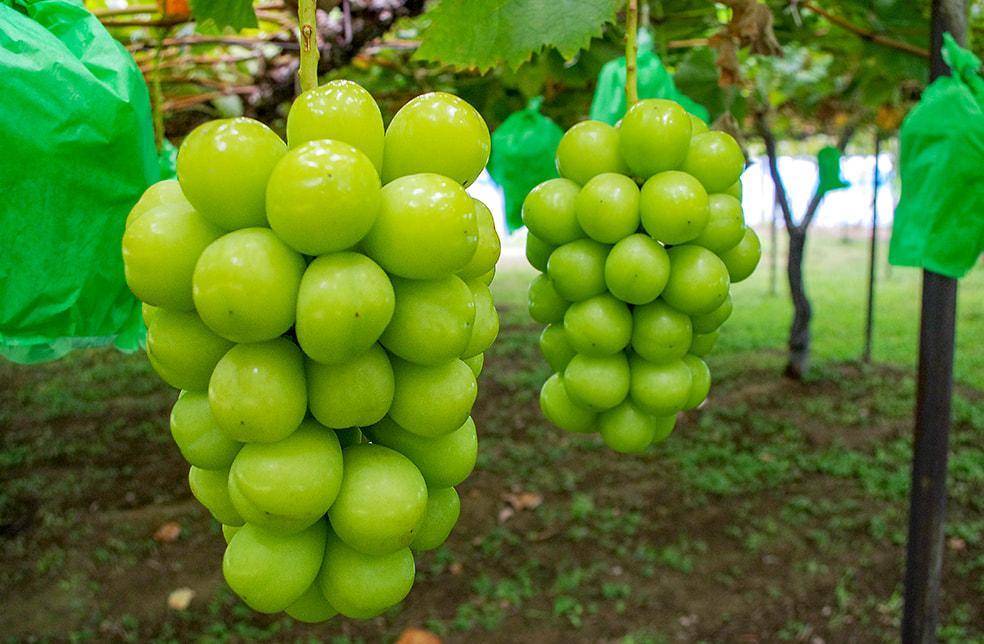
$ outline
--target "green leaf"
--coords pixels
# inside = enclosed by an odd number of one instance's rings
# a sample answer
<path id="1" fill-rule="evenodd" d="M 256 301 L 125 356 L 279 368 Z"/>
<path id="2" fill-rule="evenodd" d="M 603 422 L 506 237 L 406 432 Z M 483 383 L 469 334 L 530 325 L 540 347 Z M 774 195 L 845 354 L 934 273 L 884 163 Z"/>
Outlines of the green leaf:
<path id="1" fill-rule="evenodd" d="M 546 47 L 556 48 L 565 58 L 571 58 L 580 50 L 588 46 L 592 38 L 601 35 L 603 26 L 613 20 L 619 0 L 444 0 L 428 11 L 430 25 L 422 35 L 422 43 L 415 56 L 420 59 L 439 62 L 459 68 L 476 69 L 483 72 L 501 62 L 515 69 Z"/>
<path id="2" fill-rule="evenodd" d="M 257 20 L 251 0 L 190 0 L 190 9 L 197 22 L 197 31 L 204 33 L 221 33 L 229 28 L 237 32 L 245 28 L 257 28 Z"/>

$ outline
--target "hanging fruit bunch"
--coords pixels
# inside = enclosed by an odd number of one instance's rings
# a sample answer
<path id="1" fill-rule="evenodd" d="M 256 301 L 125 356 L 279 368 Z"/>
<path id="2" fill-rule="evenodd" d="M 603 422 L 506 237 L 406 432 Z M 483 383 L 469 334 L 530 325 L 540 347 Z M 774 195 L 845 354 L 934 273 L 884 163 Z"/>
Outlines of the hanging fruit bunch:
<path id="1" fill-rule="evenodd" d="M 730 285 L 748 278 L 760 259 L 760 243 L 754 231 L 745 225 L 740 199 L 744 157 L 736 141 L 726 133 L 711 130 L 672 100 L 650 99 L 633 104 L 617 127 L 597 121 L 582 121 L 567 131 L 558 146 L 556 161 L 561 177 L 541 183 L 525 199 L 522 214 L 528 232 L 526 252 L 529 262 L 542 273 L 529 286 L 529 311 L 534 320 L 547 325 L 540 338 L 540 348 L 555 373 L 544 383 L 539 400 L 544 414 L 554 425 L 574 433 L 600 432 L 607 445 L 621 452 L 638 453 L 671 434 L 678 413 L 701 405 L 710 390 L 710 371 L 703 360 L 718 338 L 718 328 L 732 313 Z"/>
<path id="2" fill-rule="evenodd" d="M 303 621 L 321 621 L 337 614 L 368 619 L 403 600 L 414 579 L 414 551 L 434 549 L 445 540 L 459 517 L 460 502 L 454 487 L 469 475 L 477 458 L 477 434 L 470 416 L 485 350 L 498 334 L 498 319 L 488 286 L 501 248 L 489 209 L 463 189 L 476 179 L 489 157 L 490 137 L 482 117 L 465 101 L 443 92 L 418 96 L 401 109 L 385 132 L 378 105 L 360 85 L 334 81 L 301 94 L 289 111 L 286 144 L 264 124 L 244 117 L 204 123 L 184 140 L 177 157 L 177 179 L 152 185 L 130 214 L 123 240 L 126 280 L 144 304 L 149 362 L 167 383 L 182 390 L 171 414 L 171 433 L 190 466 L 189 481 L 193 494 L 222 525 L 228 543 L 222 566 L 228 585 L 254 610 L 269 613 L 283 611 Z"/>

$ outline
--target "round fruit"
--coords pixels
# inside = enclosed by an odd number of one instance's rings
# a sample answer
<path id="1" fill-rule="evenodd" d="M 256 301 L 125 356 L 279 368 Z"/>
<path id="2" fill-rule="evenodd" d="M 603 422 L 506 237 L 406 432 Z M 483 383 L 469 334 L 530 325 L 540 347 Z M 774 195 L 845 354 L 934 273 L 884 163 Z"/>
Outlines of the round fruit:
<path id="1" fill-rule="evenodd" d="M 572 401 L 595 411 L 603 411 L 617 406 L 625 399 L 629 392 L 630 376 L 628 361 L 624 352 L 618 352 L 611 355 L 601 356 L 575 355 L 564 369 L 564 382 L 566 390 Z"/>
<path id="2" fill-rule="evenodd" d="M 574 402 L 567 392 L 562 374 L 556 373 L 546 380 L 541 390 L 539 399 L 541 411 L 549 421 L 563 430 L 576 433 L 589 433 L 594 431 L 597 414 L 593 411 Z"/>
<path id="3" fill-rule="evenodd" d="M 695 409 L 706 399 L 710 389 L 711 383 L 711 376 L 710 371 L 705 362 L 699 357 L 692 355 L 687 355 L 682 359 L 690 369 L 692 374 L 693 380 L 687 401 L 684 407 L 685 410 Z"/>
<path id="4" fill-rule="evenodd" d="M 240 530 L 242 526 L 236 526 L 222 525 L 221 531 L 226 544 L 228 544 L 236 533 Z"/>
<path id="5" fill-rule="evenodd" d="M 706 192 L 699 182 L 688 174 L 677 171 L 667 171 L 652 176 L 647 180 L 642 189 L 640 199 L 640 214 L 643 227 L 655 239 L 666 244 L 681 244 L 697 237 L 707 225 L 709 217 L 709 200 Z"/>
<path id="6" fill-rule="evenodd" d="M 723 192 L 741 201 L 743 192 L 741 180 L 740 179 L 733 184 L 724 191 Z"/>
<path id="7" fill-rule="evenodd" d="M 688 401 L 693 379 L 691 369 L 680 359 L 660 364 L 654 364 L 634 355 L 630 362 L 631 376 L 630 395 L 633 402 L 645 412 L 657 415 L 675 414 L 683 409 Z"/>
<path id="8" fill-rule="evenodd" d="M 149 328 L 157 314 L 162 309 L 146 303 L 145 302 L 141 304 L 141 316 L 145 327 Z"/>
<path id="9" fill-rule="evenodd" d="M 389 351 L 406 360 L 420 364 L 431 365 L 439 364 L 461 356 L 468 347 L 476 317 L 476 310 L 473 292 L 464 281 L 454 274 L 439 279 L 427 280 L 413 280 L 394 278 L 395 306 L 392 319 L 380 338 L 380 343 Z"/>
<path id="10" fill-rule="evenodd" d="M 664 247 L 647 235 L 639 233 L 628 236 L 615 244 L 609 252 L 605 264 L 605 283 L 612 294 L 625 302 L 636 305 L 648 304 L 659 296 L 669 279 L 670 267 L 669 258 Z"/>
<path id="11" fill-rule="evenodd" d="M 542 332 L 539 339 L 539 345 L 541 352 L 553 371 L 562 372 L 576 354 L 569 342 L 562 324 L 549 324 Z"/>
<path id="12" fill-rule="evenodd" d="M 546 245 L 558 246 L 584 237 L 584 232 L 578 223 L 575 207 L 576 200 L 581 188 L 570 179 L 556 178 L 540 183 L 527 194 L 522 207 L 522 220 L 530 232 Z"/>
<path id="13" fill-rule="evenodd" d="M 415 569 L 413 555 L 408 547 L 389 554 L 378 556 L 364 554 L 348 546 L 335 535 L 329 533 L 319 580 L 321 591 L 328 603 L 344 616 L 356 619 L 368 619 L 378 615 L 404 599 L 413 585 Z"/>
<path id="14" fill-rule="evenodd" d="M 530 284 L 528 295 L 528 308 L 530 316 L 536 321 L 545 324 L 561 322 L 570 303 L 558 294 L 552 281 L 547 275 L 538 275 Z"/>
<path id="15" fill-rule="evenodd" d="M 634 175 L 646 179 L 657 173 L 678 168 L 686 158 L 692 132 L 691 118 L 678 103 L 662 99 L 644 99 L 629 108 L 622 120 L 619 132 L 619 152 Z"/>
<path id="16" fill-rule="evenodd" d="M 719 331 L 715 331 L 707 334 L 694 334 L 692 342 L 688 353 L 702 357 L 708 355 L 714 347 L 719 336 Z"/>
<path id="17" fill-rule="evenodd" d="M 606 293 L 571 305 L 564 316 L 564 326 L 568 341 L 577 353 L 600 356 L 613 354 L 625 348 L 629 343 L 632 333 L 632 314 L 626 304 Z"/>
<path id="18" fill-rule="evenodd" d="M 730 281 L 727 267 L 714 253 L 700 246 L 685 245 L 672 248 L 668 251 L 671 265 L 670 277 L 661 297 L 672 307 L 689 315 L 699 315 L 709 313 L 721 306 L 729 294 Z"/>
<path id="19" fill-rule="evenodd" d="M 581 239 L 560 246 L 551 254 L 548 263 L 548 274 L 558 294 L 565 299 L 573 302 L 580 301 L 605 292 L 605 264 L 610 247 L 590 239 Z"/>
<path id="20" fill-rule="evenodd" d="M 501 253 L 501 243 L 495 225 L 493 215 L 487 206 L 479 200 L 474 198 L 476 222 L 478 230 L 478 244 L 475 253 L 466 265 L 458 271 L 458 276 L 464 279 L 478 278 L 494 269 Z"/>
<path id="21" fill-rule="evenodd" d="M 695 135 L 691 140 L 688 153 L 681 169 L 697 178 L 709 193 L 725 191 L 737 181 L 744 169 L 745 159 L 740 146 L 729 134 L 719 131 L 709 131 Z"/>
<path id="22" fill-rule="evenodd" d="M 632 348 L 639 356 L 653 363 L 663 363 L 682 358 L 688 352 L 692 339 L 692 320 L 685 314 L 671 307 L 660 299 L 649 304 L 636 307 L 633 312 Z"/>
<path id="23" fill-rule="evenodd" d="M 216 424 L 210 410 L 207 394 L 202 392 L 184 391 L 173 407 L 170 416 L 170 431 L 182 455 L 190 464 L 203 469 L 216 470 L 229 468 L 243 444 L 227 437 Z"/>
<path id="24" fill-rule="evenodd" d="M 672 432 L 675 426 L 677 417 L 676 414 L 668 414 L 670 415 L 659 416 L 655 416 L 656 429 L 656 433 L 653 440 L 653 444 L 657 444 L 663 442 Z"/>
<path id="25" fill-rule="evenodd" d="M 743 238 L 738 244 L 721 254 L 721 259 L 727 268 L 732 283 L 741 282 L 753 273 L 761 257 L 761 244 L 757 235 L 751 227 L 746 227 Z"/>
<path id="26" fill-rule="evenodd" d="M 708 125 L 705 121 L 698 117 L 692 114 L 688 113 L 688 115 L 690 118 L 692 129 L 692 137 L 702 133 L 709 131 Z"/>
<path id="27" fill-rule="evenodd" d="M 373 345 L 365 352 L 345 363 L 329 364 L 307 361 L 306 368 L 309 406 L 312 415 L 323 425 L 336 429 L 367 426 L 380 420 L 388 411 L 393 399 L 395 385 L 392 366 L 385 350 L 378 345 Z"/>
<path id="28" fill-rule="evenodd" d="M 285 613 L 296 620 L 307 623 L 320 623 L 328 620 L 337 615 L 337 611 L 327 602 L 321 590 L 319 580 L 317 578 L 300 598 L 285 609 Z"/>
<path id="29" fill-rule="evenodd" d="M 471 369 L 460 359 L 434 366 L 422 366 L 394 358 L 395 391 L 394 398 L 389 414 L 393 420 L 409 431 L 422 436 L 433 437 L 451 433 L 459 428 L 468 418 L 477 394 L 476 379 Z"/>
<path id="30" fill-rule="evenodd" d="M 625 400 L 622 404 L 601 414 L 598 422 L 600 434 L 605 443 L 612 449 L 621 453 L 634 454 L 642 453 L 653 441 L 656 434 L 657 424 L 654 416 L 641 410 L 629 400 Z"/>
<path id="31" fill-rule="evenodd" d="M 556 153 L 557 168 L 560 175 L 584 186 L 592 177 L 604 173 L 616 173 L 627 174 L 627 168 L 619 152 L 619 132 L 612 126 L 599 121 L 589 120 L 578 123 L 566 131 L 558 145 Z"/>
<path id="32" fill-rule="evenodd" d="M 413 551 L 426 551 L 436 549 L 446 541 L 457 521 L 460 515 L 461 504 L 458 494 L 452 486 L 445 488 L 429 488 L 426 514 L 410 547 Z"/>
<path id="33" fill-rule="evenodd" d="M 188 478 L 190 488 L 193 495 L 209 512 L 216 520 L 225 525 L 234 526 L 242 526 L 244 521 L 235 508 L 230 499 L 228 488 L 229 469 L 207 470 L 192 466 L 189 471 Z"/>
<path id="34" fill-rule="evenodd" d="M 593 177 L 581 189 L 575 201 L 575 210 L 578 223 L 588 236 L 602 243 L 613 244 L 625 237 L 636 232 L 640 225 L 639 208 L 639 188 L 632 179 L 622 174 L 604 173 Z"/>
<path id="35" fill-rule="evenodd" d="M 463 361 L 472 371 L 476 378 L 478 378 L 484 366 L 484 354 L 479 354 L 470 358 L 464 358 Z"/>
<path id="36" fill-rule="evenodd" d="M 200 391 L 206 389 L 212 373 L 217 363 L 228 350 L 233 347 L 233 343 L 217 335 L 204 325 L 196 313 L 159 309 L 155 315 L 147 333 L 147 352 L 156 371 L 167 383 L 176 388 Z"/>
<path id="37" fill-rule="evenodd" d="M 456 485 L 465 480 L 474 468 L 477 457 L 478 442 L 475 422 L 469 417 L 461 427 L 451 433 L 435 437 L 425 437 L 409 432 L 388 417 L 366 430 L 373 443 L 388 447 L 406 456 L 420 471 L 429 487 L 447 487 Z"/>
<path id="38" fill-rule="evenodd" d="M 709 218 L 707 224 L 701 233 L 692 240 L 693 244 L 705 247 L 714 252 L 719 254 L 733 247 L 740 242 L 744 234 L 745 226 L 741 203 L 732 196 L 725 194 L 710 194 L 709 199 Z"/>
<path id="39" fill-rule="evenodd" d="M 158 206 L 165 204 L 171 204 L 177 206 L 182 205 L 192 208 L 183 193 L 177 180 L 169 179 L 156 182 L 148 187 L 128 214 L 125 223 L 125 228 L 129 228 L 132 222 L 144 213 Z"/>
<path id="40" fill-rule="evenodd" d="M 481 354 L 491 346 L 499 332 L 499 317 L 495 307 L 493 295 L 488 287 L 477 280 L 471 280 L 467 284 L 474 298 L 475 310 L 475 318 L 470 339 L 466 348 L 461 354 L 462 360 Z"/>
<path id="41" fill-rule="evenodd" d="M 695 334 L 707 334 L 716 331 L 730 316 L 732 312 L 732 303 L 730 294 L 718 308 L 711 312 L 706 314 L 693 316 L 692 321 L 693 330 Z"/>
<path id="42" fill-rule="evenodd" d="M 525 251 L 526 257 L 531 266 L 541 272 L 546 272 L 549 258 L 555 247 L 548 244 L 528 231 L 525 244 Z"/>

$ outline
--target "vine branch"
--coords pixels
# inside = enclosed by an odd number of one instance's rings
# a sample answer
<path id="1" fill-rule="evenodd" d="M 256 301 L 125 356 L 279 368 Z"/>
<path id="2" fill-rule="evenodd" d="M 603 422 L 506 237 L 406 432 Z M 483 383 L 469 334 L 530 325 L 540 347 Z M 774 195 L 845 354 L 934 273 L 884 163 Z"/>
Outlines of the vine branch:
<path id="1" fill-rule="evenodd" d="M 637 55 L 638 9 L 638 0 L 628 0 L 626 15 L 626 90 L 627 108 L 638 102 L 637 71 Z"/>
<path id="2" fill-rule="evenodd" d="M 298 16 L 300 43 L 300 62 L 298 74 L 301 92 L 316 88 L 318 84 L 318 69 L 319 51 L 317 43 L 316 18 L 317 0 L 299 0 L 298 5 Z"/>
<path id="3" fill-rule="evenodd" d="M 832 23 L 869 41 L 925 58 L 929 59 L 929 50 L 904 42 L 883 36 L 858 26 L 842 18 L 837 16 L 807 0 L 801 0 L 794 5 L 809 10 L 823 17 Z"/>

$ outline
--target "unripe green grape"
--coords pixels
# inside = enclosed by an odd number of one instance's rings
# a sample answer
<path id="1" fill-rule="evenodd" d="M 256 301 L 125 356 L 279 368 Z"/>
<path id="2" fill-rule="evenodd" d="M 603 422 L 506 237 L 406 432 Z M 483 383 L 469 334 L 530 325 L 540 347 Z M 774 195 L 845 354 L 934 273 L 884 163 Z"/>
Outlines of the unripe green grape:
<path id="1" fill-rule="evenodd" d="M 387 417 L 365 431 L 374 443 L 390 448 L 406 456 L 419 470 L 428 486 L 440 488 L 457 485 L 466 479 L 474 468 L 477 459 L 478 441 L 475 423 L 470 417 L 457 429 L 445 435 L 433 437 L 425 437 L 408 431 L 395 422 L 392 418 Z"/>
<path id="2" fill-rule="evenodd" d="M 641 410 L 630 400 L 626 400 L 618 406 L 599 415 L 598 424 L 600 433 L 606 445 L 618 452 L 629 454 L 640 454 L 652 443 L 657 431 L 656 417 Z"/>
<path id="3" fill-rule="evenodd" d="M 410 544 L 426 512 L 427 488 L 424 479 L 412 462 L 401 454 L 382 445 L 357 445 L 343 451 L 344 467 L 341 485 L 334 503 L 328 511 L 329 520 L 336 535 L 350 547 L 368 555 L 383 555 L 401 550 Z"/>
<path id="4" fill-rule="evenodd" d="M 329 532 L 319 581 L 321 590 L 328 603 L 344 616 L 355 619 L 367 619 L 377 616 L 404 599 L 413 585 L 415 571 L 413 555 L 408 547 L 392 553 L 378 556 L 364 554 L 350 547 L 335 535 Z"/>
<path id="5" fill-rule="evenodd" d="M 229 230 L 266 225 L 265 206 L 265 192 L 267 183 L 274 166 L 287 151 L 287 147 L 277 134 L 258 121 L 243 117 L 210 121 L 196 128 L 184 140 L 179 149 L 176 162 L 177 176 L 184 194 L 190 203 L 207 219 L 219 228 Z"/>
<path id="6" fill-rule="evenodd" d="M 574 302 L 583 300 L 606 292 L 605 275 L 605 264 L 610 247 L 590 239 L 580 239 L 559 247 L 550 255 L 547 272 L 558 294 L 565 299 Z"/>
<path id="7" fill-rule="evenodd" d="M 466 188 L 480 175 L 489 158 L 491 145 L 488 127 L 479 113 L 465 101 L 456 96 L 442 92 L 431 92 L 414 98 L 399 110 L 386 130 L 382 178 L 385 184 L 403 176 L 427 172 L 443 175 Z"/>
<path id="8" fill-rule="evenodd" d="M 461 186 L 439 174 L 425 173 L 404 176 L 389 183 L 382 188 L 382 204 L 376 222 L 361 244 L 366 253 L 388 272 L 410 279 L 431 279 L 445 276 L 464 268 L 474 255 L 478 246 L 478 226 L 476 222 L 474 202 Z"/>
<path id="9" fill-rule="evenodd" d="M 221 530 L 226 544 L 228 544 L 234 536 L 241 528 L 243 526 L 231 526 L 223 524 Z"/>
<path id="10" fill-rule="evenodd" d="M 632 333 L 632 314 L 626 304 L 609 294 L 605 293 L 571 305 L 564 316 L 564 326 L 568 341 L 577 353 L 600 356 L 613 354 L 625 348 L 629 343 Z"/>
<path id="11" fill-rule="evenodd" d="M 741 180 L 740 179 L 726 189 L 723 193 L 732 196 L 741 201 L 743 192 Z"/>
<path id="12" fill-rule="evenodd" d="M 692 129 L 690 116 L 681 106 L 672 101 L 661 99 L 644 99 L 630 107 L 623 118 L 619 130 L 619 152 L 633 174 L 645 179 L 655 174 L 678 168 L 684 161 L 690 144 Z"/>
<path id="13" fill-rule="evenodd" d="M 674 430 L 677 418 L 677 414 L 668 414 L 670 415 L 654 416 L 656 427 L 656 431 L 652 444 L 658 444 L 666 440 Z"/>
<path id="14" fill-rule="evenodd" d="M 565 132 L 558 145 L 556 153 L 557 168 L 560 175 L 580 185 L 586 184 L 592 177 L 604 173 L 616 173 L 627 174 L 628 169 L 619 152 L 619 132 L 612 126 L 599 121 L 587 120 L 576 124 Z"/>
<path id="15" fill-rule="evenodd" d="M 730 249 L 740 242 L 744 234 L 745 224 L 741 204 L 738 200 L 727 194 L 710 194 L 709 199 L 709 216 L 707 224 L 700 234 L 692 240 L 692 244 L 702 246 L 718 254 Z"/>
<path id="16" fill-rule="evenodd" d="M 477 380 L 483 369 L 484 365 L 484 352 L 470 358 L 463 359 L 463 362 L 470 367 Z"/>
<path id="17" fill-rule="evenodd" d="M 192 293 L 192 278 L 197 261 L 204 250 L 222 234 L 221 230 L 207 221 L 189 205 L 166 203 L 150 209 L 135 219 L 122 235 L 122 254 L 124 262 L 124 274 L 128 287 L 142 301 L 157 307 L 188 311 L 194 308 Z"/>
<path id="18" fill-rule="evenodd" d="M 631 378 L 630 393 L 632 401 L 640 408 L 648 413 L 660 416 L 674 414 L 682 410 L 688 402 L 693 380 L 691 369 L 683 360 L 679 359 L 660 364 L 651 363 L 636 355 L 630 359 Z"/>
<path id="19" fill-rule="evenodd" d="M 380 343 L 389 351 L 406 360 L 420 364 L 431 365 L 443 363 L 460 356 L 468 348 L 476 316 L 475 298 L 472 291 L 464 281 L 454 274 L 442 278 L 429 280 L 411 280 L 394 277 L 393 284 L 396 303 L 391 321 L 380 337 Z"/>
<path id="20" fill-rule="evenodd" d="M 461 359 L 434 366 L 421 366 L 394 357 L 395 393 L 389 414 L 395 421 L 410 432 L 423 436 L 434 437 L 450 433 L 461 427 L 468 417 L 477 395 L 476 379 L 470 368 Z"/>
<path id="21" fill-rule="evenodd" d="M 491 346 L 499 332 L 499 317 L 494 302 L 493 295 L 488 287 L 477 280 L 471 280 L 467 284 L 474 298 L 475 317 L 468 344 L 460 356 L 463 360 L 481 354 Z"/>
<path id="22" fill-rule="evenodd" d="M 719 331 L 715 331 L 705 334 L 694 334 L 692 342 L 689 349 L 689 353 L 699 357 L 703 357 L 709 354 L 712 350 L 720 334 Z"/>
<path id="23" fill-rule="evenodd" d="M 356 83 L 348 80 L 336 79 L 300 94 L 295 100 L 288 113 L 286 127 L 287 140 L 290 148 L 296 148 L 309 141 L 328 139 L 344 142 L 358 149 L 370 159 L 377 173 L 381 173 L 384 147 L 384 130 L 382 117 L 378 106 L 370 93 Z"/>
<path id="24" fill-rule="evenodd" d="M 184 391 L 172 408 L 169 425 L 172 436 L 182 455 L 190 464 L 200 468 L 216 470 L 229 468 L 243 444 L 231 439 L 224 434 L 215 422 L 210 409 L 206 393 L 200 392 Z"/>
<path id="25" fill-rule="evenodd" d="M 444 544 L 458 520 L 461 508 L 460 499 L 457 492 L 453 487 L 439 488 L 431 488 L 428 491 L 427 512 L 410 546 L 413 551 L 424 551 L 433 550 Z"/>
<path id="26" fill-rule="evenodd" d="M 527 194 L 522 207 L 522 219 L 529 231 L 545 244 L 551 246 L 558 246 L 584 237 L 584 232 L 578 223 L 575 208 L 576 199 L 581 187 L 569 179 L 555 178 L 540 183 Z"/>
<path id="27" fill-rule="evenodd" d="M 642 189 L 640 196 L 640 212 L 642 225 L 653 238 L 666 244 L 681 244 L 696 238 L 707 225 L 709 217 L 709 201 L 707 193 L 696 179 L 685 173 L 671 170 L 654 175 L 647 180 Z"/>
<path id="28" fill-rule="evenodd" d="M 285 438 L 299 426 L 307 411 L 307 393 L 302 352 L 287 339 L 279 338 L 268 342 L 236 345 L 217 364 L 210 381 L 208 391 L 210 407 L 216 422 L 228 437 L 244 442 L 275 442 Z"/>
<path id="29" fill-rule="evenodd" d="M 683 359 L 684 363 L 690 368 L 693 379 L 687 401 L 684 407 L 685 410 L 696 409 L 707 398 L 711 384 L 711 376 L 710 371 L 705 362 L 700 358 L 694 355 L 686 355 Z"/>
<path id="30" fill-rule="evenodd" d="M 304 529 L 321 519 L 335 500 L 342 482 L 342 452 L 336 433 L 312 420 L 306 420 L 289 436 L 277 442 L 247 444 L 240 450 L 232 465 L 229 476 L 229 492 L 231 501 L 241 516 L 249 523 L 277 533 L 293 533 Z"/>
<path id="31" fill-rule="evenodd" d="M 541 410 L 544 416 L 552 423 L 561 429 L 575 433 L 589 433 L 595 430 L 597 414 L 593 411 L 574 402 L 567 392 L 562 374 L 556 373 L 546 380 L 541 390 L 539 400 Z"/>
<path id="32" fill-rule="evenodd" d="M 193 390 L 205 390 L 216 364 L 234 344 L 230 341 L 217 335 L 204 325 L 196 313 L 159 309 L 147 333 L 147 351 L 157 372 L 167 383 L 175 388 Z"/>
<path id="33" fill-rule="evenodd" d="M 391 363 L 385 350 L 377 344 L 347 362 L 335 364 L 324 364 L 309 360 L 306 364 L 309 407 L 312 415 L 323 425 L 336 429 L 367 426 L 380 420 L 388 411 L 393 399 L 395 384 Z"/>
<path id="34" fill-rule="evenodd" d="M 528 231 L 525 244 L 525 253 L 529 264 L 542 273 L 546 272 L 550 255 L 556 247 L 545 243 L 545 242 L 531 232 Z"/>
<path id="35" fill-rule="evenodd" d="M 738 244 L 721 254 L 720 257 L 727 269 L 732 283 L 741 282 L 750 276 L 756 268 L 761 257 L 761 244 L 759 238 L 752 228 L 746 226 L 743 238 Z"/>
<path id="36" fill-rule="evenodd" d="M 487 273 L 494 270 L 501 253 L 501 242 L 496 229 L 493 216 L 489 208 L 481 201 L 474 198 L 476 222 L 478 230 L 478 245 L 475 253 L 466 265 L 457 272 L 458 276 L 466 280 L 478 278 Z"/>
<path id="37" fill-rule="evenodd" d="M 576 353 L 568 341 L 563 325 L 555 323 L 545 327 L 539 338 L 539 346 L 542 354 L 553 371 L 562 373 Z"/>
<path id="38" fill-rule="evenodd" d="M 323 140 L 308 142 L 288 152 L 273 169 L 266 190 L 266 215 L 272 230 L 294 250 L 309 255 L 319 255 L 348 249 L 358 243 L 371 229 L 379 213 L 381 198 L 380 181 L 369 158 L 353 146 L 339 141 Z"/>
<path id="39" fill-rule="evenodd" d="M 729 274 L 726 266 L 714 253 L 700 246 L 685 245 L 671 248 L 668 252 L 671 265 L 670 277 L 661 296 L 670 306 L 689 315 L 700 315 L 712 312 L 720 306 L 728 296 L 730 285 Z"/>
<path id="40" fill-rule="evenodd" d="M 593 177 L 582 187 L 575 201 L 575 210 L 578 222 L 587 235 L 597 241 L 608 244 L 613 244 L 625 237 L 634 233 L 639 227 L 639 188 L 632 179 L 622 174 L 604 173 Z"/>
<path id="41" fill-rule="evenodd" d="M 692 316 L 692 323 L 694 334 L 707 334 L 715 331 L 730 317 L 733 307 L 730 294 L 718 308 L 707 314 Z"/>
<path id="42" fill-rule="evenodd" d="M 285 609 L 285 613 L 292 618 L 305 623 L 320 623 L 328 620 L 338 614 L 325 598 L 321 590 L 319 580 L 316 578 L 304 593 L 292 604 Z"/>
<path id="43" fill-rule="evenodd" d="M 476 279 L 487 286 L 491 286 L 491 284 L 494 278 L 496 273 L 496 269 L 494 268 L 480 276 Z"/>
<path id="44" fill-rule="evenodd" d="M 536 321 L 545 324 L 561 322 L 570 303 L 558 294 L 551 279 L 546 275 L 538 275 L 531 283 L 528 294 L 528 308 L 530 316 Z"/>
<path id="45" fill-rule="evenodd" d="M 605 264 L 605 282 L 610 292 L 618 298 L 628 303 L 636 305 L 646 304 L 656 299 L 662 291 L 669 277 L 670 269 L 669 258 L 663 246 L 647 235 L 638 233 L 626 237 L 614 245 L 607 256 Z"/>
<path id="46" fill-rule="evenodd" d="M 711 131 L 695 135 L 691 140 L 688 152 L 681 169 L 697 178 L 709 193 L 722 192 L 727 189 L 738 180 L 744 168 L 745 158 L 739 145 L 728 133 L 719 131 Z"/>
<path id="47" fill-rule="evenodd" d="M 663 363 L 679 359 L 686 355 L 692 340 L 692 320 L 685 314 L 671 307 L 661 300 L 657 300 L 649 304 L 636 307 L 633 312 L 632 348 L 641 357 L 653 363 Z"/>
<path id="48" fill-rule="evenodd" d="M 709 128 L 706 122 L 700 118 L 688 112 L 690 118 L 692 129 L 692 137 L 709 131 Z"/>
<path id="49" fill-rule="evenodd" d="M 629 392 L 630 376 L 628 361 L 623 351 L 605 356 L 574 355 L 564 370 L 564 380 L 566 391 L 573 401 L 595 411 L 602 411 L 616 407 L 625 399 Z"/>
<path id="50" fill-rule="evenodd" d="M 305 262 L 301 255 L 292 250 L 268 228 L 247 228 L 229 233 L 216 240 L 202 252 L 195 268 L 193 279 L 193 297 L 196 309 L 206 325 L 220 335 L 236 342 L 256 342 L 273 339 L 283 334 L 294 324 L 298 289 L 305 267 Z"/>
<path id="51" fill-rule="evenodd" d="M 169 204 L 176 206 L 185 206 L 193 209 L 185 197 L 177 180 L 169 179 L 156 182 L 148 187 L 137 202 L 129 212 L 125 221 L 125 228 L 128 228 L 133 221 L 146 212 L 160 205 Z"/>
<path id="52" fill-rule="evenodd" d="M 244 521 L 230 500 L 228 489 L 229 468 L 217 470 L 207 470 L 192 466 L 189 470 L 188 479 L 190 488 L 193 495 L 209 512 L 220 523 L 231 526 L 242 526 Z"/>
<path id="53" fill-rule="evenodd" d="M 360 253 L 344 252 L 319 257 L 308 265 L 300 282 L 297 298 L 295 330 L 299 345 L 312 360 L 328 364 L 346 363 L 369 350 L 377 341 L 390 323 L 394 313 L 395 303 L 394 289 L 388 276 L 375 262 Z"/>
<path id="54" fill-rule="evenodd" d="M 161 308 L 145 303 L 141 303 L 141 317 L 144 323 L 144 326 L 149 329 L 158 312 L 162 310 Z"/>

